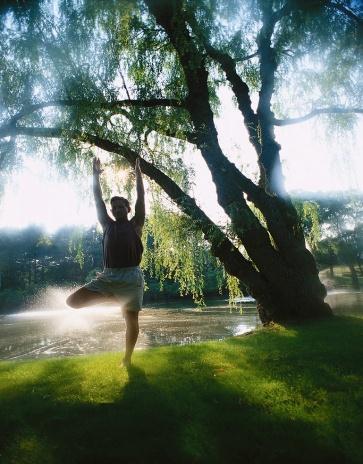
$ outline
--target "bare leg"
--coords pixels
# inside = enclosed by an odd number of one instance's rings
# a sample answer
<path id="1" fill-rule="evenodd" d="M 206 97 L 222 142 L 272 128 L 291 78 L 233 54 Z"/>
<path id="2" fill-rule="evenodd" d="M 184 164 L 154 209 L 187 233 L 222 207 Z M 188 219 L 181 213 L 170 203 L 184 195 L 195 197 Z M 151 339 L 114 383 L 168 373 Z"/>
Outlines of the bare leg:
<path id="1" fill-rule="evenodd" d="M 71 307 L 76 309 L 98 304 L 109 302 L 118 303 L 113 297 L 108 297 L 97 292 L 89 290 L 86 288 L 82 287 L 76 291 L 69 296 L 66 301 L 67 305 Z"/>
<path id="2" fill-rule="evenodd" d="M 123 312 L 126 324 L 126 350 L 125 355 L 123 361 L 123 366 L 130 366 L 131 362 L 131 359 L 138 336 L 139 332 L 138 311 L 131 311 L 125 310 Z"/>

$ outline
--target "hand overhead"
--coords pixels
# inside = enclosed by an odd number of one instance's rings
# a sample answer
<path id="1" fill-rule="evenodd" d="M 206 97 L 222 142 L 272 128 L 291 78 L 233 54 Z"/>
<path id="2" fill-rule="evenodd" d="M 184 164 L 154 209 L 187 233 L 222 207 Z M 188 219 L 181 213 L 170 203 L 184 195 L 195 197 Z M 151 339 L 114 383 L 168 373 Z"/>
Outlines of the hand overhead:
<path id="1" fill-rule="evenodd" d="M 98 174 L 98 175 L 102 173 L 103 171 L 103 169 L 101 169 L 101 163 L 99 158 L 95 157 L 93 159 L 93 174 Z"/>

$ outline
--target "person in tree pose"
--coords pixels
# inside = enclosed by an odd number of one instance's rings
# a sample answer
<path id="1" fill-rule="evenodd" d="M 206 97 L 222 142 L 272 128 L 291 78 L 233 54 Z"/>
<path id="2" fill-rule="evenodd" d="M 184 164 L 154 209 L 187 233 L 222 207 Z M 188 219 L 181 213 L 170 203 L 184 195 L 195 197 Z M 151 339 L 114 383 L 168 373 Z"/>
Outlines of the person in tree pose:
<path id="1" fill-rule="evenodd" d="M 144 281 L 142 272 L 139 266 L 143 251 L 143 247 L 141 239 L 145 216 L 144 190 L 139 158 L 136 159 L 135 167 L 137 196 L 135 207 L 135 215 L 129 220 L 128 215 L 131 210 L 129 202 L 126 198 L 115 196 L 111 198 L 111 211 L 115 221 L 108 215 L 105 204 L 102 198 L 102 194 L 99 177 L 102 172 L 100 160 L 94 157 L 93 162 L 93 191 L 97 212 L 97 216 L 103 230 L 103 259 L 104 269 L 96 278 L 73 293 L 67 298 L 66 303 L 73 308 L 80 308 L 109 301 L 121 304 L 126 324 L 126 351 L 122 362 L 125 367 L 130 366 L 132 354 L 138 337 L 139 331 L 138 315 L 142 307 Z"/>

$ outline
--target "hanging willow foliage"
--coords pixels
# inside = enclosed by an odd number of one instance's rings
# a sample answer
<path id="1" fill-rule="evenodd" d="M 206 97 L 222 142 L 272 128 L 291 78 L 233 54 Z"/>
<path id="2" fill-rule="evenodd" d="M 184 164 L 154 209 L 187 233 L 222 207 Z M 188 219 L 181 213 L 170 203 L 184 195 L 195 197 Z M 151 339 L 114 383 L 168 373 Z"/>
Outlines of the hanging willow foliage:
<path id="1" fill-rule="evenodd" d="M 191 294 L 195 302 L 201 306 L 205 305 L 203 293 L 205 281 L 204 271 L 208 260 L 207 248 L 200 231 L 196 230 L 191 220 L 181 213 L 169 210 L 154 202 L 146 223 L 144 233 L 145 249 L 143 257 L 142 266 L 149 271 L 150 275 L 158 279 L 162 291 L 164 279 L 171 279 L 178 283 L 181 295 Z"/>
<path id="2" fill-rule="evenodd" d="M 225 272 L 226 284 L 228 290 L 229 300 L 229 305 L 232 307 L 240 307 L 236 304 L 235 300 L 236 298 L 241 296 L 242 294 L 240 287 L 240 282 L 237 278 L 226 273 Z"/>
<path id="3" fill-rule="evenodd" d="M 301 201 L 295 200 L 294 205 L 297 210 L 307 243 L 312 250 L 316 249 L 318 243 L 321 238 L 321 226 L 319 216 L 319 206 L 316 202 L 312 201 Z"/>
<path id="4" fill-rule="evenodd" d="M 159 280 L 161 290 L 166 279 L 170 279 L 176 282 L 179 286 L 180 295 L 191 295 L 194 301 L 200 307 L 205 306 L 204 294 L 206 285 L 206 273 L 212 269 L 220 294 L 225 286 L 229 294 L 229 301 L 232 306 L 235 298 L 241 295 L 240 284 L 238 279 L 227 274 L 219 261 L 210 255 L 208 246 L 203 237 L 202 232 L 197 229 L 191 219 L 178 211 L 167 207 L 157 195 L 154 200 L 144 228 L 144 253 L 142 263 L 142 267 L 149 272 L 151 276 Z"/>

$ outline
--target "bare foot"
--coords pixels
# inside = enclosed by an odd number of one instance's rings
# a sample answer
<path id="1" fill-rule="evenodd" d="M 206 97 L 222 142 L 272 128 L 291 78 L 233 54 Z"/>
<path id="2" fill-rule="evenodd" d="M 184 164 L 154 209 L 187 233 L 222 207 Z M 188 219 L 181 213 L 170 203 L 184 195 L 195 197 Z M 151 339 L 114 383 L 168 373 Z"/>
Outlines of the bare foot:
<path id="1" fill-rule="evenodd" d="M 124 358 L 121 363 L 121 367 L 127 368 L 131 367 L 131 360 L 126 359 Z"/>

